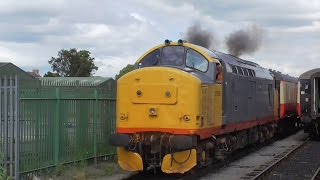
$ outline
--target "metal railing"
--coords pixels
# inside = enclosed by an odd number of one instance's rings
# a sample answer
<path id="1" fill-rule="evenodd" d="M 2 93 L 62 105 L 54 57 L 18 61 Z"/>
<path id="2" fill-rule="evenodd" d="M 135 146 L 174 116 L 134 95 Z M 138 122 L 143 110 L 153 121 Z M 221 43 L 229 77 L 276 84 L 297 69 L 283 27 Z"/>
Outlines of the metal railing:
<path id="1" fill-rule="evenodd" d="M 19 97 L 18 85 L 18 76 L 16 75 L 14 76 L 1 76 L 0 79 L 0 167 L 5 170 L 4 174 L 5 173 L 12 177 L 14 177 L 17 173 L 17 180 L 19 177 L 19 145 L 17 137 L 19 137 L 19 133 L 18 129 L 20 124 L 18 120 L 19 105 L 18 101 Z"/>
<path id="2" fill-rule="evenodd" d="M 115 130 L 116 116 L 116 100 L 114 96 L 109 94 L 103 90 L 92 88 L 64 88 L 60 87 L 25 89 L 18 91 L 18 87 L 13 83 L 8 86 L 0 85 L 1 91 L 1 110 L 0 153 L 4 154 L 3 160 L 0 160 L 0 165 L 8 170 L 8 174 L 12 176 L 16 175 L 14 179 L 19 179 L 19 174 L 24 174 L 46 168 L 77 161 L 111 155 L 115 154 L 115 148 L 108 146 L 108 137 Z M 19 111 L 20 123 L 15 123 L 18 116 Z M 14 174 L 14 164 L 18 168 Z M 15 141 L 16 137 L 19 137 L 19 141 Z M 8 92 L 2 89 L 9 89 Z"/>

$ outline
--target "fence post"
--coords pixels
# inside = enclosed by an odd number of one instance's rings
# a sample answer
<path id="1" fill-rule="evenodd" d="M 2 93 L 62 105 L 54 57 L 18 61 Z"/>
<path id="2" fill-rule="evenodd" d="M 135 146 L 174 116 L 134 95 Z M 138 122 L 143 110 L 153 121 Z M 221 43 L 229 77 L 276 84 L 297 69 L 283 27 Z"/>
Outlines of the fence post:
<path id="1" fill-rule="evenodd" d="M 55 134 L 54 139 L 54 161 L 55 165 L 58 165 L 59 161 L 60 142 L 60 129 L 59 131 L 60 123 L 60 89 L 58 88 L 57 87 L 55 92 L 56 96 L 56 104 L 55 123 L 54 130 Z"/>
<path id="2" fill-rule="evenodd" d="M 20 106 L 20 97 L 19 80 L 17 75 L 15 75 L 15 111 L 15 133 L 15 179 L 18 180 L 20 179 L 20 158 Z"/>
<path id="3" fill-rule="evenodd" d="M 96 88 L 94 91 L 95 104 L 94 102 L 94 111 L 93 124 L 93 128 L 94 144 L 94 161 L 96 166 L 97 164 L 97 132 L 96 134 L 97 130 L 97 117 L 98 113 L 96 112 L 98 112 L 97 107 L 98 109 L 98 93 Z"/>
<path id="4" fill-rule="evenodd" d="M 8 142 L 8 109 L 8 100 L 7 96 L 8 92 L 7 89 L 7 85 L 8 79 L 7 81 L 7 77 L 5 74 L 4 79 L 4 110 L 3 114 L 4 118 L 4 149 L 4 162 L 5 162 L 4 166 L 7 172 L 8 168 L 7 169 L 8 161 L 8 156 L 7 158 L 8 152 L 8 146 L 7 148 Z"/>

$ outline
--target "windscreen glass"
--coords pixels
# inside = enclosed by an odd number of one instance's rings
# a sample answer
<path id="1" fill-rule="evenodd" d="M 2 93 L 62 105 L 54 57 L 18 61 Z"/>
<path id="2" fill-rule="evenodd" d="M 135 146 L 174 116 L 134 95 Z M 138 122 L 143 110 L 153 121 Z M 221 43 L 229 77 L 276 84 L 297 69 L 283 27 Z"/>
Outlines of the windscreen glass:
<path id="1" fill-rule="evenodd" d="M 161 63 L 162 65 L 166 65 L 181 66 L 184 62 L 184 47 L 180 46 L 167 46 L 162 49 L 162 58 Z"/>
<path id="2" fill-rule="evenodd" d="M 157 63 L 158 65 L 158 63 L 160 59 L 160 50 L 158 49 L 148 54 L 141 62 L 140 66 L 142 67 L 146 67 L 155 66 Z"/>
<path id="3" fill-rule="evenodd" d="M 208 68 L 208 62 L 202 55 L 195 51 L 191 49 L 189 49 L 187 50 L 186 61 L 186 66 L 190 67 L 194 69 L 196 69 L 203 72 L 206 72 Z"/>

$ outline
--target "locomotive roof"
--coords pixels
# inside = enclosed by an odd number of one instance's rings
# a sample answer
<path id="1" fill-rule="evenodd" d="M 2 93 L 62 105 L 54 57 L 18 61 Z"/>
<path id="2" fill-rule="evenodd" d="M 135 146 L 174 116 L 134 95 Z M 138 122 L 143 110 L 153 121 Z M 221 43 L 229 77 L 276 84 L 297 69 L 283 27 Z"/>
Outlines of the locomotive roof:
<path id="1" fill-rule="evenodd" d="M 180 44 L 176 42 L 170 42 L 170 44 L 161 44 L 157 46 L 156 46 L 149 50 L 144 54 L 137 60 L 136 64 L 138 64 L 149 54 L 155 50 L 166 46 L 182 46 L 187 47 L 199 52 L 200 53 L 210 62 L 217 63 L 221 63 L 218 61 L 222 61 L 228 65 L 230 64 L 233 65 L 254 70 L 255 74 L 255 78 L 256 77 L 260 78 L 273 79 L 272 75 L 271 74 L 266 68 L 262 67 L 258 64 L 250 61 L 244 60 L 232 55 L 223 53 L 222 52 L 209 50 L 208 49 L 201 46 L 195 45 L 196 44 L 186 43 Z"/>
<path id="2" fill-rule="evenodd" d="M 281 74 L 283 73 L 273 70 L 269 70 L 273 75 L 276 80 L 283 81 L 291 82 L 295 83 L 297 82 L 297 78 L 295 77 L 290 76 L 286 74 Z"/>
<path id="3" fill-rule="evenodd" d="M 213 51 L 219 58 L 219 59 L 227 64 L 238 66 L 240 66 L 244 68 L 248 68 L 254 70 L 256 75 L 256 77 L 269 79 L 273 79 L 273 78 L 270 72 L 265 68 L 256 63 L 250 61 L 244 60 L 235 56 L 228 54 L 223 53 L 218 51 Z"/>
<path id="4" fill-rule="evenodd" d="M 167 46 L 182 46 L 187 47 L 199 52 L 201 54 L 210 62 L 219 63 L 219 61 L 217 59 L 216 55 L 215 55 L 209 50 L 205 48 L 204 47 L 189 43 L 178 44 L 177 42 L 170 42 L 170 45 L 162 44 L 159 45 L 154 47 L 149 50 L 138 59 L 136 63 L 140 63 L 144 57 L 148 55 L 150 53 L 157 49 Z"/>
<path id="5" fill-rule="evenodd" d="M 320 73 L 320 68 L 317 68 L 307 71 L 300 75 L 299 79 L 309 79 L 314 75 L 318 73 Z"/>
<path id="6" fill-rule="evenodd" d="M 260 67 L 260 65 L 256 63 L 250 61 L 244 60 L 240 58 L 230 54 L 223 53 L 218 51 L 215 51 L 213 52 L 223 60 L 229 63 L 231 63 L 235 61 L 237 61 L 239 63 L 248 65 L 256 67 Z"/>

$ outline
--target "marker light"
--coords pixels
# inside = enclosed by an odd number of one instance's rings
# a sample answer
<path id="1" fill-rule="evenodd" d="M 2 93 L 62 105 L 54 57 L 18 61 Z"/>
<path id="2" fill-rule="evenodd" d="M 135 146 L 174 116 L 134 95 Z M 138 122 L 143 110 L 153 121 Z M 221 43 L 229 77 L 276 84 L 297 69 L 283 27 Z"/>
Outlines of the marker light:
<path id="1" fill-rule="evenodd" d="M 181 39 L 179 39 L 178 42 L 179 45 L 183 45 L 183 43 L 187 42 Z"/>
<path id="2" fill-rule="evenodd" d="M 171 41 L 171 40 L 166 39 L 164 43 L 166 44 L 164 45 L 170 45 Z"/>

